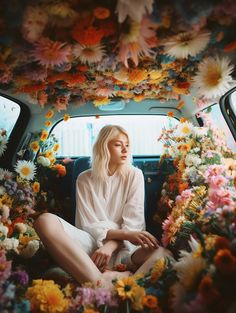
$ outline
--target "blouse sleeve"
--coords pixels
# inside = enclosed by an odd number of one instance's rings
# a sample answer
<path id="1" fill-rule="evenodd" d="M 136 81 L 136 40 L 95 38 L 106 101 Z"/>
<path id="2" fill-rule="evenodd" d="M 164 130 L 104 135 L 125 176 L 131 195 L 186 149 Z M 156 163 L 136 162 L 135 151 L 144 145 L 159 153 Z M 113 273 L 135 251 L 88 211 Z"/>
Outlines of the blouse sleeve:
<path id="1" fill-rule="evenodd" d="M 144 185 L 144 178 L 143 174 L 141 170 L 137 168 L 135 168 L 134 174 L 132 178 L 131 179 L 128 193 L 127 200 L 123 208 L 123 222 L 121 226 L 122 229 L 125 229 L 133 231 L 140 231 L 144 229 L 145 228 L 144 207 L 144 192 L 145 194 Z"/>
<path id="2" fill-rule="evenodd" d="M 76 210 L 75 223 L 76 227 L 81 228 L 91 234 L 97 242 L 97 246 L 100 247 L 103 245 L 103 241 L 106 237 L 108 229 L 118 229 L 119 225 L 109 220 L 108 219 L 103 212 L 102 208 L 96 207 L 95 209 L 94 206 L 92 197 L 91 193 L 95 191 L 90 189 L 91 187 L 86 180 L 80 179 L 80 175 L 76 182 Z"/>

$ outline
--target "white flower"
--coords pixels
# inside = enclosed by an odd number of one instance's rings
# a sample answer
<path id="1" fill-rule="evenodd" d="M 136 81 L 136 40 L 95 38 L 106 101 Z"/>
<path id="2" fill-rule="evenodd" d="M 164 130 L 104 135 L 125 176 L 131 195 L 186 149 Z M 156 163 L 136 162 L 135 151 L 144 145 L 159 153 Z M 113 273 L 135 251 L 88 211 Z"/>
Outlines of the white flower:
<path id="1" fill-rule="evenodd" d="M 0 218 L 3 220 L 9 219 L 8 218 L 10 214 L 10 208 L 6 205 L 2 205 L 0 208 Z"/>
<path id="2" fill-rule="evenodd" d="M 118 14 L 118 19 L 119 23 L 123 23 L 125 20 L 128 15 L 132 20 L 139 22 L 141 21 L 143 16 L 147 13 L 151 14 L 153 10 L 153 0 L 118 0 L 117 2 L 116 11 Z"/>
<path id="3" fill-rule="evenodd" d="M 4 152 L 6 151 L 7 147 L 8 140 L 6 135 L 1 135 L 0 133 L 0 157 L 3 156 Z"/>
<path id="4" fill-rule="evenodd" d="M 188 56 L 192 56 L 193 57 L 205 49 L 210 39 L 210 33 L 206 32 L 194 33 L 196 32 L 185 32 L 177 35 L 171 38 L 165 43 L 164 44 L 164 49 L 167 54 L 173 57 L 180 58 L 185 59 L 183 58 L 188 58 Z"/>
<path id="5" fill-rule="evenodd" d="M 35 174 L 36 168 L 35 164 L 31 161 L 27 161 L 23 160 L 24 161 L 17 161 L 17 164 L 15 166 L 15 171 L 19 174 L 21 178 L 29 180 L 32 180 L 34 178 Z"/>
<path id="6" fill-rule="evenodd" d="M 2 241 L 0 241 L 0 248 L 3 248 L 7 250 L 13 250 L 17 252 L 17 248 L 19 244 L 19 240 L 15 238 L 7 238 Z"/>
<path id="7" fill-rule="evenodd" d="M 193 86 L 197 89 L 198 95 L 208 99 L 220 97 L 232 87 L 231 83 L 232 84 L 234 82 L 231 76 L 230 76 L 234 68 L 233 64 L 230 64 L 230 60 L 226 57 L 219 58 L 218 56 L 216 57 L 210 57 L 206 58 L 199 64 L 198 68 L 198 72 L 193 79 Z"/>
<path id="8" fill-rule="evenodd" d="M 24 234 L 27 230 L 27 225 L 23 223 L 17 223 L 14 225 L 14 229 L 18 232 Z"/>
<path id="9" fill-rule="evenodd" d="M 39 247 L 39 241 L 37 240 L 31 240 L 26 247 L 21 250 L 19 254 L 24 258 L 30 258 L 38 251 Z"/>
<path id="10" fill-rule="evenodd" d="M 206 127 L 194 127 L 193 130 L 193 136 L 198 137 L 200 137 L 207 136 L 208 132 L 208 128 Z"/>
<path id="11" fill-rule="evenodd" d="M 178 137 L 189 137 L 192 133 L 193 129 L 193 125 L 190 123 L 186 121 L 187 122 L 181 123 L 180 123 L 175 131 L 175 135 Z"/>
<path id="12" fill-rule="evenodd" d="M 188 166 L 197 166 L 201 164 L 201 162 L 202 162 L 200 157 L 196 155 L 192 154 L 187 154 L 187 155 L 185 159 L 185 164 Z"/>
<path id="13" fill-rule="evenodd" d="M 41 156 L 40 155 L 37 159 L 37 163 L 40 164 L 45 167 L 49 167 L 51 163 L 49 159 L 45 157 Z"/>
<path id="14" fill-rule="evenodd" d="M 0 237 L 4 236 L 7 237 L 8 231 L 8 227 L 4 226 L 1 222 L 0 224 Z"/>
<path id="15" fill-rule="evenodd" d="M 88 46 L 76 44 L 73 49 L 73 55 L 74 53 L 75 57 L 78 57 L 82 63 L 89 63 L 87 64 L 97 63 L 101 61 L 104 55 L 104 50 L 103 46 L 99 44 L 91 46 Z"/>

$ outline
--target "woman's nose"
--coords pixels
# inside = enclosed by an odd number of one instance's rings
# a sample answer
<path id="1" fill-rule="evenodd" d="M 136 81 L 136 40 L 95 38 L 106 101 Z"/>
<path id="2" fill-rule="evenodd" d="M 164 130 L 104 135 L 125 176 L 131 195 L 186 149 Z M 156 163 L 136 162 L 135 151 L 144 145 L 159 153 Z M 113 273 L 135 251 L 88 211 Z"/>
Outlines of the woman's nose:
<path id="1" fill-rule="evenodd" d="M 127 147 L 125 146 L 122 147 L 122 152 L 127 152 Z"/>

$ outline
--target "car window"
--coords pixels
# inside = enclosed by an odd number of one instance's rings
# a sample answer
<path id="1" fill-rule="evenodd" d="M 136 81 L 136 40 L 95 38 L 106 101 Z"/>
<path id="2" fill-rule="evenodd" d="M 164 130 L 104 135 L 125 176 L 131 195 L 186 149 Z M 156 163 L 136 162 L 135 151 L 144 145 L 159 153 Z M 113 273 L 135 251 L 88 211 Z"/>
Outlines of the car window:
<path id="1" fill-rule="evenodd" d="M 0 129 L 4 129 L 6 132 L 8 137 L 9 137 L 13 129 L 20 114 L 20 105 L 4 97 L 0 96 L 0 113 L 1 111 L 0 118 Z"/>
<path id="2" fill-rule="evenodd" d="M 222 132 L 224 132 L 227 144 L 233 151 L 236 151 L 236 143 L 234 138 L 223 116 L 221 111 L 220 106 L 218 103 L 216 103 L 207 108 L 202 111 L 205 112 L 206 112 L 211 115 L 210 116 L 211 118 L 217 126 Z"/>
<path id="3" fill-rule="evenodd" d="M 131 143 L 132 155 L 159 155 L 163 153 L 163 144 L 157 140 L 161 133 L 162 128 L 175 126 L 179 121 L 174 118 L 170 118 L 166 116 L 158 115 L 113 115 L 111 116 L 102 116 L 96 117 L 92 116 L 88 117 L 78 117 L 72 118 L 65 122 L 64 120 L 58 123 L 50 133 L 55 135 L 60 145 L 57 156 L 62 157 L 91 156 L 92 146 L 100 129 L 105 125 L 110 124 L 116 124 L 125 128 L 129 134 Z"/>

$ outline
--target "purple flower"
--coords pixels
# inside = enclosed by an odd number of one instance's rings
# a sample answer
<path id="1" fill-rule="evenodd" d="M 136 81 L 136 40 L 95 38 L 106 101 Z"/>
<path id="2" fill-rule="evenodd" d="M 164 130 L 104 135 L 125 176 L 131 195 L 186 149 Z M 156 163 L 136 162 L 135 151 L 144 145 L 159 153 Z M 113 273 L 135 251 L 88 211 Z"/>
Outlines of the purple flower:
<path id="1" fill-rule="evenodd" d="M 78 288 L 78 292 L 79 292 L 78 296 L 78 300 L 80 301 L 82 305 L 90 304 L 94 302 L 94 289 L 90 288 L 86 288 L 84 287 L 82 288 Z"/>
<path id="2" fill-rule="evenodd" d="M 29 281 L 29 277 L 27 273 L 28 272 L 22 271 L 18 270 L 20 271 L 16 271 L 11 274 L 11 279 L 15 284 L 26 285 L 27 285 Z"/>
<path id="3" fill-rule="evenodd" d="M 95 290 L 95 299 L 97 306 L 103 305 L 105 304 L 110 305 L 111 299 L 111 291 L 110 291 L 107 289 L 99 288 Z"/>

